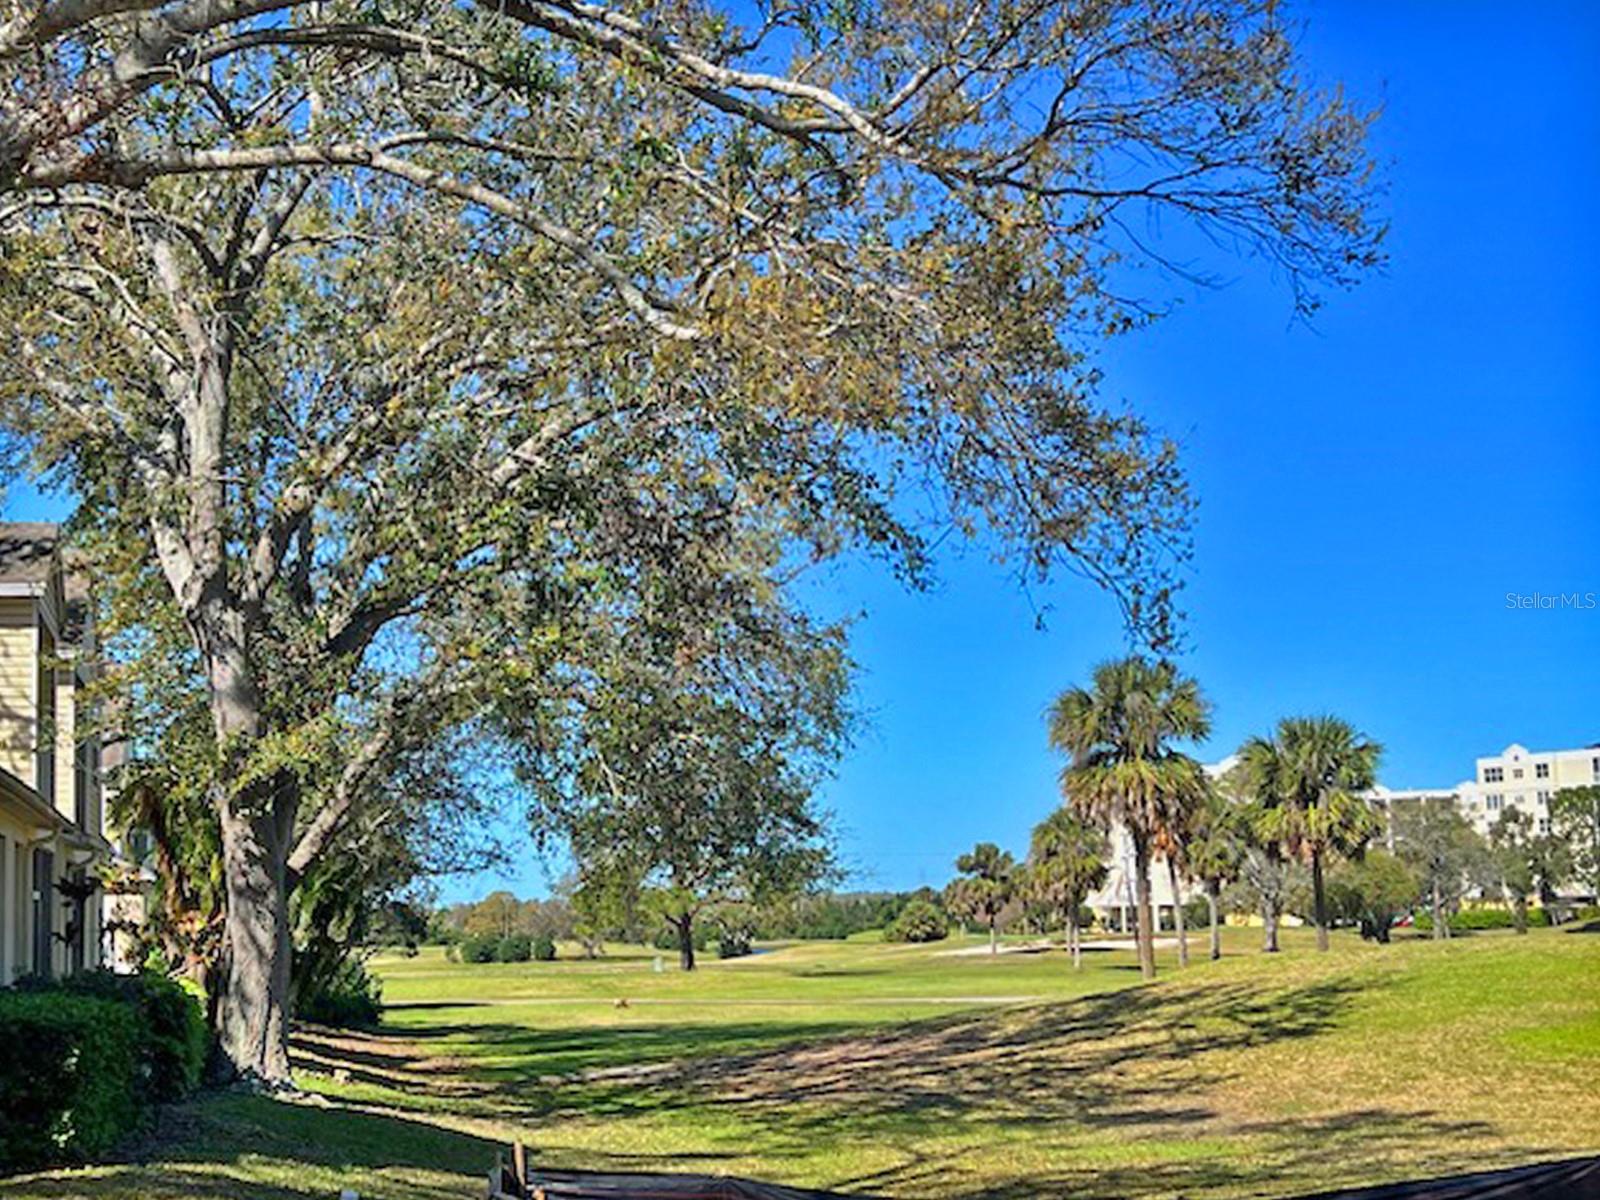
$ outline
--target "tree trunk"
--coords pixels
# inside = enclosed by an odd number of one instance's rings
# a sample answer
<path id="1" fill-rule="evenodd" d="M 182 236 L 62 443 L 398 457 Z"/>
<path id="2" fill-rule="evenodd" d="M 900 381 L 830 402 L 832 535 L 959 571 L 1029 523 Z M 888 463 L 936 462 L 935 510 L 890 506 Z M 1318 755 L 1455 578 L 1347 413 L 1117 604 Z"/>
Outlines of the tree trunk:
<path id="1" fill-rule="evenodd" d="M 1169 854 L 1167 860 L 1169 879 L 1173 902 L 1174 922 L 1178 943 L 1179 967 L 1187 967 L 1189 963 L 1186 923 L 1177 867 Z"/>
<path id="2" fill-rule="evenodd" d="M 1069 948 L 1073 966 L 1075 970 L 1081 970 L 1081 944 L 1077 910 L 1075 905 L 1068 915 L 1068 930 Z"/>
<path id="3" fill-rule="evenodd" d="M 1329 947 L 1329 939 L 1322 857 L 1322 850 L 1314 849 L 1312 855 L 1312 873 L 1314 918 L 1317 935 L 1317 947 L 1319 951 L 1327 951 Z"/>
<path id="4" fill-rule="evenodd" d="M 1137 948 L 1141 974 L 1144 979 L 1153 979 L 1156 973 L 1153 941 L 1154 935 L 1151 894 L 1150 867 L 1150 855 L 1147 839 L 1139 834 L 1133 834 L 1135 855 L 1136 877 L 1135 883 L 1136 897 Z"/>
<path id="5" fill-rule="evenodd" d="M 1277 901 L 1263 895 L 1262 902 L 1263 934 L 1263 952 L 1275 953 L 1279 950 L 1278 927 L 1279 915 Z"/>
<path id="6" fill-rule="evenodd" d="M 292 949 L 288 918 L 287 861 L 299 796 L 297 782 L 288 772 L 272 772 L 240 787 L 234 784 L 249 767 L 248 755 L 262 732 L 260 696 L 246 650 L 247 637 L 240 615 L 214 597 L 207 597 L 203 619 L 196 623 L 196 639 L 207 659 L 211 710 L 217 741 L 226 756 L 213 798 L 220 826 L 225 908 L 220 986 L 215 1015 L 219 1053 L 226 1072 L 252 1085 L 279 1088 L 291 1085 L 288 1049 Z"/>
<path id="7" fill-rule="evenodd" d="M 997 954 L 998 945 L 997 934 L 997 918 L 994 916 L 990 916 L 988 921 L 989 939 L 989 950 L 991 954 Z"/>
<path id="8" fill-rule="evenodd" d="M 1210 941 L 1209 951 L 1212 961 L 1219 960 L 1221 956 L 1221 947 L 1218 896 L 1215 883 L 1206 885 L 1206 895 L 1209 913 Z"/>
<path id="9" fill-rule="evenodd" d="M 1513 898 L 1512 905 L 1514 927 L 1516 934 L 1527 934 L 1528 930 L 1527 907 L 1527 901 L 1525 896 L 1519 895 Z"/>
<path id="10" fill-rule="evenodd" d="M 692 971 L 696 969 L 696 960 L 693 936 L 693 914 L 684 913 L 673 921 L 678 934 L 681 970 Z"/>
<path id="11" fill-rule="evenodd" d="M 290 1084 L 288 1049 L 291 949 L 285 881 L 286 852 L 278 818 L 262 788 L 223 800 L 220 815 L 226 908 L 223 982 L 217 1010 L 218 1047 L 229 1071 L 246 1082 L 275 1089 Z"/>
<path id="12" fill-rule="evenodd" d="M 1449 938 L 1448 922 L 1445 916 L 1441 888 L 1437 879 L 1432 883 L 1431 896 L 1431 907 L 1433 927 L 1432 934 L 1435 941 Z"/>
<path id="13" fill-rule="evenodd" d="M 1556 903 L 1556 893 L 1546 880 L 1541 880 L 1539 888 L 1540 901 L 1548 923 L 1552 927 L 1560 926 L 1563 914 Z"/>

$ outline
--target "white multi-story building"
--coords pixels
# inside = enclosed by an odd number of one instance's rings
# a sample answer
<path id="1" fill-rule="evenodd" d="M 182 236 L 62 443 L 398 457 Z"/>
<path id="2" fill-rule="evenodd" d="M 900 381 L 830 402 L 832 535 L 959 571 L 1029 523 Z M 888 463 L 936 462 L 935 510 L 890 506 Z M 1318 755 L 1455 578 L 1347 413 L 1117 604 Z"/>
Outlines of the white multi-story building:
<path id="1" fill-rule="evenodd" d="M 1478 831 L 1486 835 L 1502 814 L 1513 809 L 1524 812 L 1532 819 L 1537 833 L 1550 832 L 1550 805 L 1555 796 L 1561 789 L 1600 784 L 1600 744 L 1570 750 L 1532 751 L 1515 742 L 1497 755 L 1477 758 L 1475 777 L 1458 785 L 1456 791 L 1464 814 Z"/>

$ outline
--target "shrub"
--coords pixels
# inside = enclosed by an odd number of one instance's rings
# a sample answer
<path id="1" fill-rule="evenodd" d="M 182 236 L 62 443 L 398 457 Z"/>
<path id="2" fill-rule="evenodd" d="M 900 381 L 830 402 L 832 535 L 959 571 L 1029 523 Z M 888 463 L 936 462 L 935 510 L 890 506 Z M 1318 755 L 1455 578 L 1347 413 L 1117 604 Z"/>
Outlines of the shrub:
<path id="1" fill-rule="evenodd" d="M 467 963 L 487 963 L 495 959 L 500 939 L 496 935 L 478 934 L 466 938 L 459 944 L 460 961 Z"/>
<path id="2" fill-rule="evenodd" d="M 527 962 L 532 956 L 532 941 L 526 934 L 510 934 L 500 939 L 495 949 L 495 960 L 504 963 Z"/>
<path id="3" fill-rule="evenodd" d="M 123 976 L 106 969 L 83 971 L 58 980 L 29 977 L 16 981 L 18 991 L 47 994 L 64 993 L 117 1002 L 131 1009 L 136 1020 L 138 1065 L 136 1080 L 140 1101 L 169 1102 L 184 1098 L 199 1084 L 210 1048 L 210 1037 L 199 998 L 181 983 L 162 974 L 147 971 Z"/>
<path id="4" fill-rule="evenodd" d="M 1450 915 L 1447 925 L 1451 932 L 1470 932 L 1488 930 L 1511 929 L 1514 925 L 1513 915 L 1508 909 L 1492 908 L 1475 908 L 1460 911 Z M 1549 926 L 1549 916 L 1545 909 L 1540 907 L 1530 907 L 1527 914 L 1527 923 L 1530 928 Z M 1414 925 L 1419 931 L 1431 932 L 1433 928 L 1432 913 L 1422 912 L 1415 915 Z"/>
<path id="5" fill-rule="evenodd" d="M 750 937 L 747 932 L 731 930 L 721 933 L 717 946 L 717 956 L 722 959 L 729 959 L 749 956 L 752 952 Z"/>
<path id="6" fill-rule="evenodd" d="M 328 978 L 321 980 L 295 997 L 295 1013 L 301 1020 L 329 1026 L 352 1028 L 370 1028 L 380 1023 L 382 1010 L 382 985 L 367 972 L 364 964 L 354 959 L 345 959 Z"/>
<path id="7" fill-rule="evenodd" d="M 534 960 L 542 962 L 554 961 L 557 956 L 557 950 L 554 940 L 547 936 L 540 936 L 532 941 L 532 956 Z"/>
<path id="8" fill-rule="evenodd" d="M 949 924 L 946 914 L 927 900 L 914 900 L 906 905 L 899 915 L 884 931 L 884 940 L 911 943 L 928 943 L 942 940 L 948 936 Z"/>
<path id="9" fill-rule="evenodd" d="M 120 1001 L 59 991 L 0 991 L 0 1168 L 12 1169 L 41 1164 L 54 1159 L 83 1159 L 101 1155 L 140 1123 L 140 1020 L 133 1006 Z"/>

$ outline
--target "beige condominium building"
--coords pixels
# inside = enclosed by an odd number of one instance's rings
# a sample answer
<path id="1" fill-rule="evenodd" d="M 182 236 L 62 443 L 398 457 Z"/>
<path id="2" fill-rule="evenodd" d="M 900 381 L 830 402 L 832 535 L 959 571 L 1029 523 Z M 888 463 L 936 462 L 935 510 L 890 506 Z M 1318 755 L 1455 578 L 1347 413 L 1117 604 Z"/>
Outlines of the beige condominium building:
<path id="1" fill-rule="evenodd" d="M 63 572 L 57 527 L 48 524 L 0 523 L 0 987 L 25 974 L 58 974 L 101 964 L 101 907 L 97 869 L 112 849 L 104 838 L 98 738 L 87 731 L 82 705 L 93 635 L 87 603 Z"/>
<path id="2" fill-rule="evenodd" d="M 1550 805 L 1555 796 L 1561 789 L 1600 784 L 1600 743 L 1577 749 L 1535 751 L 1515 742 L 1497 755 L 1477 758 L 1475 777 L 1458 785 L 1457 791 L 1463 812 L 1479 832 L 1486 834 L 1503 813 L 1514 810 L 1525 812 L 1532 820 L 1537 833 L 1550 833 Z"/>

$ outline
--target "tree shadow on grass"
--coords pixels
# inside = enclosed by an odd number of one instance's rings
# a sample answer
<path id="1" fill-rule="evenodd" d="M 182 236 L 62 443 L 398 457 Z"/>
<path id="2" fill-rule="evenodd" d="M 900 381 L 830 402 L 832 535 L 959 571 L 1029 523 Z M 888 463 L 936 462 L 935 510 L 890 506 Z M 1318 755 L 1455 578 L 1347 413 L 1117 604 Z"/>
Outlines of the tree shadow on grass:
<path id="1" fill-rule="evenodd" d="M 1228 1053 L 1313 1036 L 1337 1025 L 1358 994 L 1370 994 L 1376 983 L 1337 980 L 1269 991 L 1247 982 L 1203 987 L 1119 990 L 1062 1002 L 963 1012 L 863 1031 L 859 1025 L 764 1023 L 707 1026 L 661 1023 L 548 1031 L 501 1023 L 412 1027 L 389 1059 L 359 1049 L 343 1059 L 347 1077 L 407 1091 L 428 1056 L 470 1042 L 472 1054 L 449 1061 L 469 1080 L 477 1114 L 529 1126 L 567 1117 L 615 1121 L 710 1118 L 739 1130 L 742 1153 L 773 1160 L 814 1157 L 817 1146 L 873 1143 L 914 1147 L 936 1133 L 955 1133 L 971 1144 L 1002 1146 L 1019 1133 L 1118 1130 L 1130 1138 L 1183 1139 L 1214 1128 L 1219 1118 L 1207 1095 L 1242 1069 Z M 900 1182 L 925 1192 L 934 1179 L 912 1173 L 834 1183 L 869 1190 Z M 323 1048 L 320 1066 L 340 1061 L 336 1049 Z"/>
<path id="2" fill-rule="evenodd" d="M 665 1107 L 711 1106 L 755 1111 L 805 1138 L 893 1129 L 934 1119 L 963 1123 L 1118 1125 L 1203 1119 L 1211 1114 L 1198 1100 L 1205 1088 L 1228 1077 L 1222 1068 L 1204 1063 L 1205 1055 L 1313 1035 L 1334 1025 L 1362 984 L 1334 981 L 1268 994 L 1244 984 L 1190 991 L 1126 990 L 1066 1002 L 944 1016 L 841 1037 L 801 1036 L 790 1044 L 751 1052 L 656 1060 L 640 1055 L 627 1064 L 589 1069 L 560 1082 L 583 1093 L 586 1105 L 616 1114 Z M 515 1058 L 529 1031 L 501 1028 L 483 1033 Z"/>
<path id="3" fill-rule="evenodd" d="M 164 1111 L 152 1135 L 125 1148 L 119 1161 L 80 1170 L 61 1170 L 0 1180 L 0 1195 L 25 1200 L 109 1200 L 135 1196 L 142 1200 L 195 1197 L 235 1200 L 331 1200 L 345 1185 L 382 1200 L 429 1200 L 476 1195 L 498 1148 L 493 1141 L 396 1114 L 366 1112 L 339 1106 L 288 1102 L 265 1097 L 213 1093 Z"/>
<path id="4" fill-rule="evenodd" d="M 1255 1123 L 1224 1099 L 1250 1087 L 1261 1062 L 1250 1051 L 1314 1037 L 1340 1026 L 1355 1004 L 1388 984 L 1365 977 L 1272 988 L 1255 981 L 1112 991 L 1063 1002 L 985 1009 L 865 1029 L 859 1024 L 746 1023 L 730 1025 L 630 1024 L 546 1030 L 506 1024 L 445 1024 L 418 1027 L 349 1048 L 322 1046 L 319 1062 L 391 1089 L 399 1106 L 413 1103 L 431 1055 L 445 1055 L 471 1096 L 467 1112 L 533 1130 L 567 1119 L 608 1123 L 600 1148 L 556 1156 L 574 1168 L 660 1170 L 703 1167 L 721 1157 L 770 1164 L 769 1175 L 874 1195 L 998 1200 L 1049 1195 L 1103 1197 L 1221 1191 L 1284 1195 L 1313 1188 L 1499 1166 L 1538 1154 L 1508 1147 L 1491 1125 L 1372 1105 L 1346 1112 Z M 835 1178 L 816 1179 L 819 1164 L 859 1162 L 861 1149 L 870 1148 L 873 1170 L 841 1165 Z M 662 1123 L 678 1131 L 661 1153 L 638 1153 L 638 1147 L 661 1144 Z"/>

